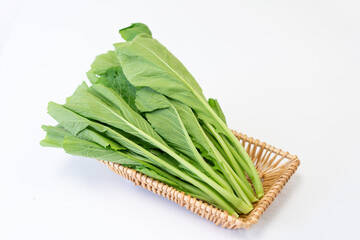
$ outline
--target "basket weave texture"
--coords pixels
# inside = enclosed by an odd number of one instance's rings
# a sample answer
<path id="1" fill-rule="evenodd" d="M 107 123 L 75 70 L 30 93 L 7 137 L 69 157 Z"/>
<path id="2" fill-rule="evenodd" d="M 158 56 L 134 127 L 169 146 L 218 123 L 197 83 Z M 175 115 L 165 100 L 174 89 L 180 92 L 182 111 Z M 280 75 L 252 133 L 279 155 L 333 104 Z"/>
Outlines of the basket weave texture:
<path id="1" fill-rule="evenodd" d="M 297 169 L 300 163 L 298 157 L 290 154 L 246 135 L 233 131 L 235 135 L 243 145 L 253 161 L 259 174 L 263 184 L 265 194 L 259 202 L 255 203 L 252 211 L 245 215 L 241 215 L 237 217 L 229 215 L 227 212 L 217 208 L 203 201 L 186 194 L 157 180 L 151 178 L 133 169 L 127 168 L 115 163 L 102 161 L 105 164 L 114 172 L 135 183 L 135 185 L 139 185 L 157 194 L 165 197 L 183 207 L 184 206 L 189 210 L 209 220 L 222 227 L 230 229 L 247 228 L 256 223 L 275 198 L 281 191 L 284 186 Z"/>

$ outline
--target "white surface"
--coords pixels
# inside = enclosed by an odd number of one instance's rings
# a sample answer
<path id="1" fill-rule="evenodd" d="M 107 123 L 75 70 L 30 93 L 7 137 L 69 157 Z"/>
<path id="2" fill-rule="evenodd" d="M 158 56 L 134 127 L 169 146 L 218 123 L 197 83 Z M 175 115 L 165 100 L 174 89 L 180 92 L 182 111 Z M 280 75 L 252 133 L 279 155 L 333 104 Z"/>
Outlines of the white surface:
<path id="1" fill-rule="evenodd" d="M 240 1 L 180 1 L 176 2 L 164 1 L 100 1 L 96 3 L 88 1 L 11 1 L 0 2 L 0 71 L 1 75 L 0 162 L 0 239 L 165 239 L 224 239 L 302 239 L 329 238 L 356 239 L 359 210 L 359 172 L 360 119 L 359 102 L 360 58 L 359 1 Z M 111 172 L 106 167 L 94 160 L 70 156 L 58 149 L 40 148 L 39 141 L 45 136 L 39 126 L 55 123 L 46 113 L 47 102 L 51 100 L 62 103 L 85 77 L 85 73 L 95 56 L 112 48 L 112 44 L 120 40 L 117 30 L 139 20 L 149 25 L 155 37 L 171 50 L 190 70 L 203 88 L 206 96 L 219 98 L 231 127 L 298 155 L 302 165 L 278 197 L 261 218 L 250 230 L 233 231 L 220 228 L 165 199 L 133 185 Z"/>

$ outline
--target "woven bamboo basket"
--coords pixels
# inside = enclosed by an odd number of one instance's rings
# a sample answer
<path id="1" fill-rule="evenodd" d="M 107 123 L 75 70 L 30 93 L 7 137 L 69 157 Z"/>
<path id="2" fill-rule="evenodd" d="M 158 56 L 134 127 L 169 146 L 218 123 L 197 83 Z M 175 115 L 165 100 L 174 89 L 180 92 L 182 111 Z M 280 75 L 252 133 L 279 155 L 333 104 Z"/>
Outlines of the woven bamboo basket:
<path id="1" fill-rule="evenodd" d="M 297 169 L 300 163 L 298 157 L 290 154 L 246 135 L 233 131 L 235 135 L 243 145 L 253 161 L 259 174 L 263 184 L 265 194 L 259 202 L 255 203 L 252 211 L 245 215 L 241 215 L 237 217 L 229 215 L 226 211 L 221 210 L 201 200 L 197 199 L 159 181 L 151 178 L 141 173 L 129 168 L 124 167 L 119 164 L 109 162 L 101 161 L 108 166 L 111 170 L 138 185 L 157 194 L 165 197 L 174 202 L 182 207 L 184 206 L 189 210 L 209 220 L 222 227 L 230 229 L 249 228 L 258 221 L 260 217 L 274 200 L 281 191 L 284 186 Z"/>

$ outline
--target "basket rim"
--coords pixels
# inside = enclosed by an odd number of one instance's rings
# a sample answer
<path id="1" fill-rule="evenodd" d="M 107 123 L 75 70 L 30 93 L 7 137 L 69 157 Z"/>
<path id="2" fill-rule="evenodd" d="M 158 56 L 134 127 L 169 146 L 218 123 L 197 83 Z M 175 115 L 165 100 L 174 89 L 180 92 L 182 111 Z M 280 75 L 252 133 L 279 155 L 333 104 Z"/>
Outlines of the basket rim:
<path id="1" fill-rule="evenodd" d="M 300 164 L 298 157 L 259 140 L 233 130 L 232 131 L 239 140 L 243 140 L 243 147 L 246 141 L 250 145 L 254 144 L 255 148 L 259 147 L 272 152 L 276 155 L 281 156 L 281 160 L 288 159 L 283 171 L 252 210 L 248 214 L 237 217 L 230 215 L 225 211 L 217 208 L 212 205 L 174 188 L 158 180 L 152 178 L 133 169 L 125 167 L 120 164 L 98 160 L 108 166 L 111 170 L 129 180 L 159 195 L 161 195 L 176 203 L 182 207 L 184 206 L 191 211 L 213 222 L 217 225 L 227 228 L 232 229 L 244 228 L 249 229 L 253 224 L 257 223 L 260 217 L 271 204 L 297 169 Z"/>

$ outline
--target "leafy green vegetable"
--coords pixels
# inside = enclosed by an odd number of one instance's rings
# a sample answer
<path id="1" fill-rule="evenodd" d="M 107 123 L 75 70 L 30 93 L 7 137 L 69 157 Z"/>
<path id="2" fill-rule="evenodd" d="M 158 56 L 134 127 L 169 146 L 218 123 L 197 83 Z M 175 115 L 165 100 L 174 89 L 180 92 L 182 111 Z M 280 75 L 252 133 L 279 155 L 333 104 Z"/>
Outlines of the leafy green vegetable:
<path id="1" fill-rule="evenodd" d="M 242 213 L 248 213 L 253 208 L 252 203 L 262 197 L 263 190 L 260 178 L 250 158 L 243 147 L 227 127 L 225 116 L 216 99 L 206 99 L 200 86 L 178 59 L 156 40 L 152 38 L 152 33 L 145 24 L 136 23 L 119 31 L 125 42 L 115 44 L 115 51 L 110 51 L 95 58 L 87 75 L 91 83 L 90 87 L 84 82 L 78 87 L 72 96 L 68 97 L 64 105 L 49 102 L 48 113 L 58 122 L 58 126 L 41 126 L 47 133 L 45 139 L 41 141 L 41 146 L 62 148 L 69 154 L 118 163 L 138 171 L 225 210 L 236 216 Z M 246 177 L 250 178 L 255 191 Z"/>
<path id="2" fill-rule="evenodd" d="M 223 122 L 226 124 L 226 119 L 224 114 L 217 100 L 215 99 L 209 98 L 208 102 L 210 106 Z"/>
<path id="3" fill-rule="evenodd" d="M 105 161 L 109 161 L 122 164 L 126 166 L 129 165 L 133 166 L 141 164 L 134 160 L 129 156 L 120 151 L 115 150 L 110 148 L 105 148 L 98 144 L 75 137 L 68 135 L 64 137 L 63 146 L 65 152 L 74 155 L 94 158 Z"/>
<path id="4" fill-rule="evenodd" d="M 214 164 L 217 164 L 219 169 L 224 173 L 224 176 L 229 182 L 232 186 L 235 192 L 240 196 L 250 205 L 250 202 L 246 200 L 248 198 L 252 201 L 256 201 L 256 198 L 252 192 L 250 184 L 245 180 L 246 183 L 243 183 L 235 172 L 230 166 L 225 159 L 214 145 L 212 141 L 208 138 L 206 134 L 202 128 L 195 115 L 190 108 L 183 104 L 175 100 L 170 101 L 175 107 L 179 114 L 188 132 L 192 137 L 193 140 L 200 149 L 200 151 L 204 157 L 215 160 Z M 245 192 L 247 196 L 245 198 Z"/>
<path id="5" fill-rule="evenodd" d="M 65 136 L 70 134 L 69 132 L 59 126 L 57 127 L 43 125 L 42 128 L 43 130 L 47 132 L 45 139 L 44 139 L 40 142 L 41 146 L 48 147 L 55 147 L 62 148 L 63 146 L 63 141 Z"/>
<path id="6" fill-rule="evenodd" d="M 214 126 L 217 132 L 224 134 L 231 145 L 233 145 L 240 156 L 250 168 L 249 174 L 254 175 L 253 182 L 258 197 L 263 196 L 263 190 L 261 182 L 257 172 L 250 158 L 242 146 L 223 121 L 208 103 L 205 98 L 199 85 L 192 76 L 176 57 L 171 54 L 167 49 L 156 40 L 148 37 L 144 38 L 141 34 L 136 37 L 129 42 L 115 44 L 116 53 L 125 74 L 130 83 L 137 87 L 149 87 L 170 98 L 172 98 L 184 103 L 194 110 L 200 119 Z"/>
<path id="7" fill-rule="evenodd" d="M 148 105 L 147 112 L 145 115 L 150 124 L 155 130 L 169 145 L 171 147 L 184 154 L 191 159 L 194 159 L 196 163 L 192 163 L 196 166 L 199 165 L 199 168 L 202 168 L 207 175 L 213 178 L 220 185 L 230 191 L 231 191 L 231 187 L 207 164 L 192 142 L 178 113 L 172 104 L 162 95 L 148 88 L 143 88 L 137 91 L 137 96 L 141 96 L 145 94 L 141 99 L 144 99 Z M 140 103 L 140 97 L 136 102 L 141 105 L 145 105 L 145 103 Z M 166 102 L 169 107 L 164 108 Z M 149 109 L 156 109 L 150 113 Z M 148 104 L 150 103 L 154 104 L 151 106 Z M 159 103 L 159 105 L 155 104 Z"/>
<path id="8" fill-rule="evenodd" d="M 235 211 L 222 199 L 220 195 L 213 190 L 197 180 L 192 178 L 188 174 L 184 174 L 180 169 L 175 167 L 162 159 L 156 156 L 139 145 L 107 126 L 91 121 L 60 105 L 50 102 L 48 108 L 49 114 L 61 124 L 64 128 L 70 132 L 77 132 L 73 135 L 76 135 L 85 129 L 89 127 L 101 133 L 125 147 L 136 154 L 143 156 L 148 162 L 157 166 L 165 169 L 174 175 L 179 177 L 193 184 L 201 189 L 214 199 L 216 199 L 217 204 L 235 215 Z M 188 162 L 185 158 L 183 158 L 170 149 L 167 149 L 168 153 L 177 160 L 178 160 L 181 167 L 186 169 L 205 181 L 208 184 L 225 197 L 229 198 L 234 208 L 240 211 L 250 211 L 249 207 L 244 205 L 240 199 L 228 192 L 217 184 L 214 181 Z M 152 141 L 156 142 L 158 141 L 154 140 Z"/>
<path id="9" fill-rule="evenodd" d="M 135 23 L 130 26 L 126 28 L 119 30 L 119 32 L 124 40 L 129 41 L 130 41 L 136 37 L 138 35 L 146 36 L 151 38 L 152 36 L 152 34 L 150 30 L 145 24 L 139 23 Z"/>
<path id="10" fill-rule="evenodd" d="M 99 78 L 98 76 L 105 73 L 109 68 L 120 66 L 118 60 L 114 51 L 109 51 L 105 54 L 102 54 L 96 57 L 94 61 L 91 66 L 91 71 L 90 69 L 87 73 L 88 79 L 89 79 L 91 83 L 95 83 Z"/>
<path id="11" fill-rule="evenodd" d="M 121 164 L 125 166 L 131 167 L 140 172 L 146 175 L 170 185 L 175 186 L 187 193 L 205 200 L 213 204 L 213 200 L 206 195 L 203 191 L 173 176 L 150 164 L 146 163 L 142 157 L 128 152 L 123 153 L 123 152 L 116 151 L 110 148 L 104 148 L 99 145 L 73 136 L 67 131 L 61 127 L 43 126 L 43 128 L 47 133 L 47 137 L 41 142 L 47 141 L 50 135 L 55 136 L 58 142 L 54 145 L 63 147 L 66 152 L 73 155 L 81 156 L 99 159 L 99 160 L 108 161 Z"/>

